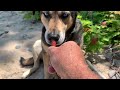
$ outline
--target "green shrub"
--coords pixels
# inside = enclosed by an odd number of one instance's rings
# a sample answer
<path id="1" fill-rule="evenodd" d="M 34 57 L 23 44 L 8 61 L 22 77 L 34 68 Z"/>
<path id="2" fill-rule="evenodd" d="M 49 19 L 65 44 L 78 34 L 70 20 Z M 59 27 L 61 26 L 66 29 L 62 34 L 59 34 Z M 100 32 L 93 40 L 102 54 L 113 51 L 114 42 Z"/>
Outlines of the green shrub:
<path id="1" fill-rule="evenodd" d="M 24 16 L 24 19 L 29 20 L 33 20 L 40 21 L 40 11 L 35 11 L 35 14 L 33 16 L 33 11 L 27 11 Z"/>
<path id="2" fill-rule="evenodd" d="M 114 40 L 112 39 L 116 36 L 120 36 L 120 15 L 116 14 L 118 15 L 112 13 L 108 11 L 94 11 L 92 12 L 92 16 L 88 15 L 90 14 L 85 14 L 89 12 L 87 11 L 82 11 L 78 14 L 77 18 L 82 22 L 84 30 L 84 43 L 86 48 L 85 48 L 87 52 L 91 52 L 93 53 L 97 52 L 101 52 L 103 51 L 103 47 L 106 45 L 107 45 L 119 42 L 118 40 Z"/>

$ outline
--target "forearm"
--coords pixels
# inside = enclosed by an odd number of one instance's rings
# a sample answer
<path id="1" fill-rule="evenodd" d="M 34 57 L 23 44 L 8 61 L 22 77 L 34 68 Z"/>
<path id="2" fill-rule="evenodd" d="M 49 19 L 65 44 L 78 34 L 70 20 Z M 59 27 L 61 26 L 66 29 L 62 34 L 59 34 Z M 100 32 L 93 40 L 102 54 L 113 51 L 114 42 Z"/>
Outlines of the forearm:
<path id="1" fill-rule="evenodd" d="M 100 79 L 100 76 L 93 71 L 86 65 L 85 67 L 81 67 L 80 69 L 82 70 L 78 72 L 80 73 L 78 73 L 81 79 Z"/>
<path id="2" fill-rule="evenodd" d="M 74 67 L 72 66 L 68 68 L 67 69 L 65 73 L 66 76 L 61 78 L 65 79 L 100 79 L 100 76 L 98 75 L 89 68 L 87 64 L 82 65 L 84 64 L 80 65 L 81 64 L 77 65 L 79 64 L 75 65 Z"/>

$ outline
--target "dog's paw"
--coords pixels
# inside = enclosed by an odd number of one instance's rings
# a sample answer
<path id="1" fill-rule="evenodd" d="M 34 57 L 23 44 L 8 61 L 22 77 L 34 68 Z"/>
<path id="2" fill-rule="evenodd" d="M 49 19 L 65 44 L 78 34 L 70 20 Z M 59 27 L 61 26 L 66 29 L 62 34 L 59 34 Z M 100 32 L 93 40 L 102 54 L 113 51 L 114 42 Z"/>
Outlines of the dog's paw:
<path id="1" fill-rule="evenodd" d="M 19 62 L 21 67 L 33 66 L 34 64 L 34 62 L 33 57 L 25 59 L 22 57 L 21 56 Z"/>
<path id="2" fill-rule="evenodd" d="M 29 70 L 25 72 L 24 72 L 22 76 L 22 80 L 23 79 L 27 78 L 30 74 L 30 70 Z"/>

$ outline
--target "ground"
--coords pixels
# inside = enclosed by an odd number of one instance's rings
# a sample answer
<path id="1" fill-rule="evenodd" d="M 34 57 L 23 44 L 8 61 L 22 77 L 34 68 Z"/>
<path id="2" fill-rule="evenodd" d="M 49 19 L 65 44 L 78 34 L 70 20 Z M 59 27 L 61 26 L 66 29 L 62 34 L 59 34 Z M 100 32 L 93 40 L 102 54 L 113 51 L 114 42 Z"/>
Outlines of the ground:
<path id="1" fill-rule="evenodd" d="M 32 46 L 36 40 L 40 39 L 42 27 L 42 24 L 39 22 L 38 22 L 34 24 L 29 20 L 25 20 L 24 21 L 23 16 L 25 14 L 20 11 L 0 11 L 0 79 L 21 79 L 22 74 L 26 71 L 32 67 L 24 68 L 22 68 L 19 63 L 20 57 L 28 58 L 33 56 L 32 55 L 31 50 L 32 50 Z M 94 66 L 97 68 L 107 79 L 108 77 L 109 67 L 109 63 L 105 61 L 103 62 L 105 63 L 99 63 Z M 43 79 L 43 64 L 41 64 L 40 68 L 31 76 L 27 79 Z"/>
<path id="2" fill-rule="evenodd" d="M 19 62 L 19 60 L 21 56 L 27 58 L 32 56 L 31 49 L 32 51 L 32 46 L 36 40 L 40 39 L 41 33 L 42 24 L 39 22 L 35 23 L 37 24 L 33 24 L 28 20 L 24 20 L 23 17 L 24 14 L 20 11 L 0 11 L 0 79 L 20 79 L 23 73 L 24 72 L 31 68 L 24 68 L 20 67 Z M 41 71 L 40 75 L 36 76 L 33 75 L 34 78 L 43 78 L 43 69 L 40 68 L 39 71 L 40 73 Z M 5 31 L 9 33 L 4 33 Z M 42 64 L 41 67 L 43 66 Z M 5 34 L 2 34 L 3 33 Z"/>

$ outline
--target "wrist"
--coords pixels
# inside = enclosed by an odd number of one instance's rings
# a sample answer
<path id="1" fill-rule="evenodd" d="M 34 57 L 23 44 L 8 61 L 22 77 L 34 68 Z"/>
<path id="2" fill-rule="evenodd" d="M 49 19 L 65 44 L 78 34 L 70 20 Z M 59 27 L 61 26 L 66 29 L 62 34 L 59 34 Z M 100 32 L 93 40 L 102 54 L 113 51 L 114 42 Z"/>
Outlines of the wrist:
<path id="1" fill-rule="evenodd" d="M 74 66 L 70 66 L 72 67 L 67 70 L 66 71 L 68 72 L 65 72 L 67 76 L 65 76 L 69 79 L 99 79 L 100 77 L 88 67 L 87 63 L 78 63 L 80 64 L 76 63 L 78 64 L 74 64 Z"/>
<path id="2" fill-rule="evenodd" d="M 93 71 L 91 70 L 87 64 L 87 63 L 84 64 L 78 67 L 80 68 L 78 73 L 80 77 L 78 78 L 83 79 L 100 79 L 99 75 L 98 75 Z"/>

